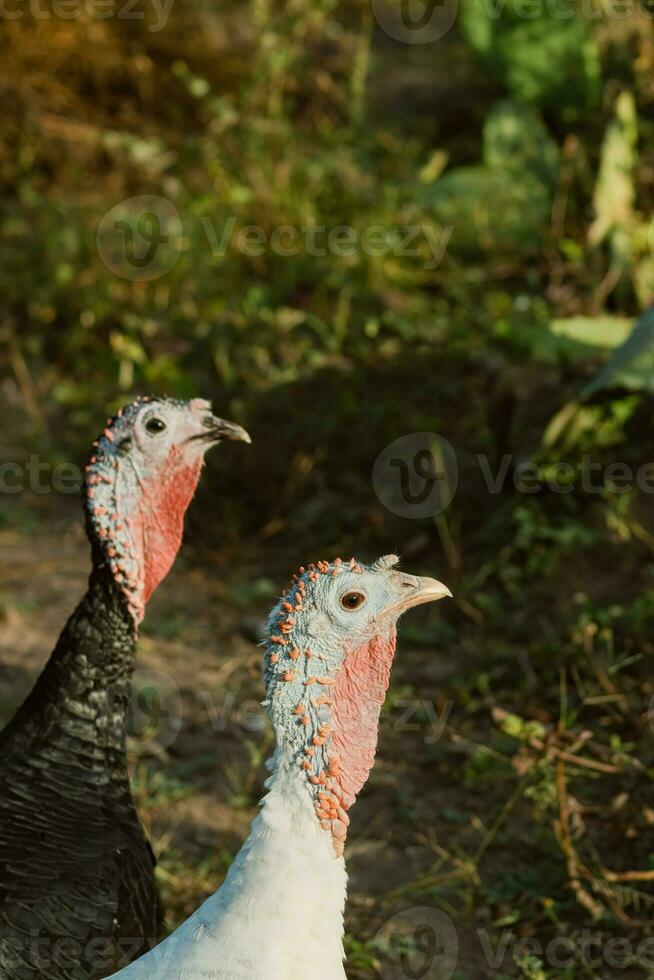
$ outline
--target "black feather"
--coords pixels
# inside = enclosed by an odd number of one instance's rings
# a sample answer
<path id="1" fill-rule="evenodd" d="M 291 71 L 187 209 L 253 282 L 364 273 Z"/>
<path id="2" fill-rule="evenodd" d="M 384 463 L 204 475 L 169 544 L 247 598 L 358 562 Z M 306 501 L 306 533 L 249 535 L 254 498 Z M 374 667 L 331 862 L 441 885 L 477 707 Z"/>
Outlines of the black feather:
<path id="1" fill-rule="evenodd" d="M 71 617 L 34 689 L 0 737 L 0 980 L 97 980 L 141 955 L 160 938 L 161 916 L 154 880 L 154 856 L 140 825 L 130 791 L 125 752 L 126 717 L 137 637 L 133 620 L 98 546 L 94 546 L 94 565 L 87 594 Z"/>

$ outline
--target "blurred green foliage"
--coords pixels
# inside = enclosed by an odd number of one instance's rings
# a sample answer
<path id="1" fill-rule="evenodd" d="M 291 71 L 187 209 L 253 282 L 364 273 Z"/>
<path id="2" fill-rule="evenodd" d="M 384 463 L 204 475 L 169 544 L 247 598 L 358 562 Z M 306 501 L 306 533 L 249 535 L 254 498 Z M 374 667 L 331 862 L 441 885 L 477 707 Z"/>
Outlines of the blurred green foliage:
<path id="1" fill-rule="evenodd" d="M 453 227 L 452 247 L 472 254 L 489 253 L 528 258 L 542 252 L 558 175 L 558 149 L 538 115 L 528 107 L 517 103 L 503 101 L 490 109 L 483 131 L 483 165 L 454 168 L 424 191 L 425 210 L 442 225 Z"/>
<path id="2" fill-rule="evenodd" d="M 594 9 L 590 3 L 584 7 L 570 0 L 553 3 L 542 0 L 495 0 L 469 0 L 461 7 L 461 29 L 466 39 L 490 73 L 500 81 L 519 100 L 548 107 L 571 119 L 590 111 L 599 104 L 601 89 L 601 63 L 599 49 L 587 14 Z M 612 15 L 612 5 L 608 4 L 603 11 L 608 18 Z M 599 4 L 596 13 L 601 20 Z"/>
<path id="3" fill-rule="evenodd" d="M 604 303 L 619 295 L 621 313 L 632 312 L 649 297 L 648 215 L 631 215 L 640 195 L 635 120 L 641 114 L 643 145 L 649 133 L 648 20 L 634 16 L 629 39 L 636 56 L 625 66 L 612 49 L 610 20 L 592 26 L 578 16 L 554 16 L 547 5 L 525 18 L 513 2 L 494 12 L 484 2 L 463 4 L 460 24 L 438 45 L 434 89 L 461 54 L 461 38 L 471 47 L 468 71 L 473 80 L 477 54 L 492 66 L 510 101 L 488 90 L 482 127 L 464 105 L 455 143 L 436 127 L 430 139 L 417 105 L 414 138 L 406 138 L 374 94 L 382 78 L 404 98 L 403 65 L 411 67 L 412 49 L 390 42 L 362 4 L 257 2 L 247 17 L 226 3 L 222 13 L 176 6 L 164 31 L 149 34 L 145 26 L 108 21 L 49 22 L 49 36 L 79 62 L 65 73 L 53 57 L 15 84 L 16 103 L 27 121 L 17 141 L 9 118 L 5 130 L 1 339 L 32 377 L 36 398 L 65 406 L 81 424 L 89 424 L 98 403 L 117 402 L 136 388 L 189 392 L 200 386 L 237 401 L 245 392 L 296 380 L 328 366 L 391 359 L 415 345 L 483 339 L 498 318 L 487 288 L 506 275 L 520 281 L 531 302 L 546 297 L 538 330 L 547 330 L 548 316 L 584 313 L 598 290 Z M 169 245 L 175 267 L 159 278 L 137 280 L 124 260 L 122 278 L 97 228 L 120 201 L 138 194 L 158 195 L 175 208 L 181 225 Z M 13 23 L 2 51 L 7 77 L 19 77 L 40 37 L 40 24 Z M 635 267 L 609 263 L 617 239 L 643 259 L 635 294 L 629 281 Z M 575 101 L 575 122 L 541 118 L 539 106 L 563 106 L 561 92 Z M 293 256 L 276 253 L 273 237 L 281 225 L 299 230 Z M 192 49 L 169 41 L 202 24 L 211 24 L 215 33 Z M 117 102 L 111 90 L 116 64 L 124 99 Z M 245 230 L 253 225 L 263 245 L 248 247 Z M 338 229 L 351 229 L 354 246 L 339 245 Z M 617 167 L 624 185 L 619 209 L 614 204 Z M 86 39 L 96 44 L 93 64 L 82 49 Z M 510 302 L 516 291 L 508 281 L 501 302 Z M 600 165 L 597 159 L 603 129 L 607 135 Z M 616 85 L 628 86 L 615 104 Z M 213 50 L 227 52 L 224 66 Z M 595 223 L 588 207 L 594 192 Z"/>

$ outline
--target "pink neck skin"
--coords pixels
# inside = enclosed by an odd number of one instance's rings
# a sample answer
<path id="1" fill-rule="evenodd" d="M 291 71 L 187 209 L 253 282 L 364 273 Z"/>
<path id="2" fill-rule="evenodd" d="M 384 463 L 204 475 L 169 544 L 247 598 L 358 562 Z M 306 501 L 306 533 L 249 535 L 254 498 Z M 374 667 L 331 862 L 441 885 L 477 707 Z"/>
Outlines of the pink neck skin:
<path id="1" fill-rule="evenodd" d="M 126 529 L 131 545 L 131 558 L 134 563 L 138 585 L 136 592 L 127 594 L 131 609 L 138 623 L 143 617 L 146 604 L 157 587 L 169 572 L 174 562 L 182 540 L 185 513 L 195 493 L 203 463 L 202 457 L 189 463 L 177 447 L 173 447 L 168 455 L 167 463 L 159 477 L 141 482 L 139 498 L 123 511 Z"/>
<path id="2" fill-rule="evenodd" d="M 331 708 L 331 740 L 329 754 L 330 795 L 334 796 L 339 819 L 328 821 L 336 855 L 342 855 L 348 822 L 344 812 L 351 807 L 367 780 L 374 763 L 378 739 L 379 718 L 388 688 L 396 644 L 396 631 L 394 626 L 388 633 L 374 638 L 354 651 L 347 652 L 332 691 L 333 702 Z"/>

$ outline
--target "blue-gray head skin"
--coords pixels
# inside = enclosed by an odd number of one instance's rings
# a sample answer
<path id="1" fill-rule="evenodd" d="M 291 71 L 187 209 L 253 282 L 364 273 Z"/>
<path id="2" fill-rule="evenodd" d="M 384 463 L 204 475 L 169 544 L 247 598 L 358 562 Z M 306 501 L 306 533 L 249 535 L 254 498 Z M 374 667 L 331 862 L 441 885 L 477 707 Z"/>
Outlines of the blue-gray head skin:
<path id="1" fill-rule="evenodd" d="M 251 442 L 246 430 L 214 415 L 209 402 L 198 398 L 188 401 L 165 398 L 139 398 L 108 420 L 87 468 L 85 489 L 89 536 L 98 543 L 125 598 L 136 625 L 142 620 L 148 599 L 170 569 L 181 543 L 184 516 L 195 492 L 207 450 L 223 440 Z"/>
<path id="2" fill-rule="evenodd" d="M 396 643 L 396 622 L 402 613 L 417 605 L 452 595 L 445 585 L 431 578 L 421 578 L 397 570 L 398 558 L 389 554 L 367 567 L 353 559 L 348 562 L 338 559 L 302 568 L 269 616 L 265 640 L 264 677 L 268 704 L 282 760 L 299 767 L 305 776 L 321 826 L 331 834 L 336 855 L 342 854 L 349 819 L 347 815 L 374 764 L 380 712 L 387 692 Z"/>

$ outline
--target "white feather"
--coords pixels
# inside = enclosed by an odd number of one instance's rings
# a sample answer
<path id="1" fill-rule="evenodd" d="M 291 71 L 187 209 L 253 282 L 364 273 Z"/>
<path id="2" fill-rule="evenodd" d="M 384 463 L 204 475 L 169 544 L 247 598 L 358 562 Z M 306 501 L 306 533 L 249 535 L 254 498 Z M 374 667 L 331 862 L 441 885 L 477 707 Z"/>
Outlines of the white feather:
<path id="1" fill-rule="evenodd" d="M 114 975 L 114 980 L 295 980 L 305 976 L 317 980 L 346 980 L 343 964 L 343 912 L 346 895 L 346 874 L 343 858 L 335 858 L 330 835 L 320 827 L 306 783 L 290 757 L 277 750 L 273 774 L 266 783 L 269 790 L 249 836 L 235 860 L 222 887 L 197 910 L 175 933 L 143 958 Z"/>

